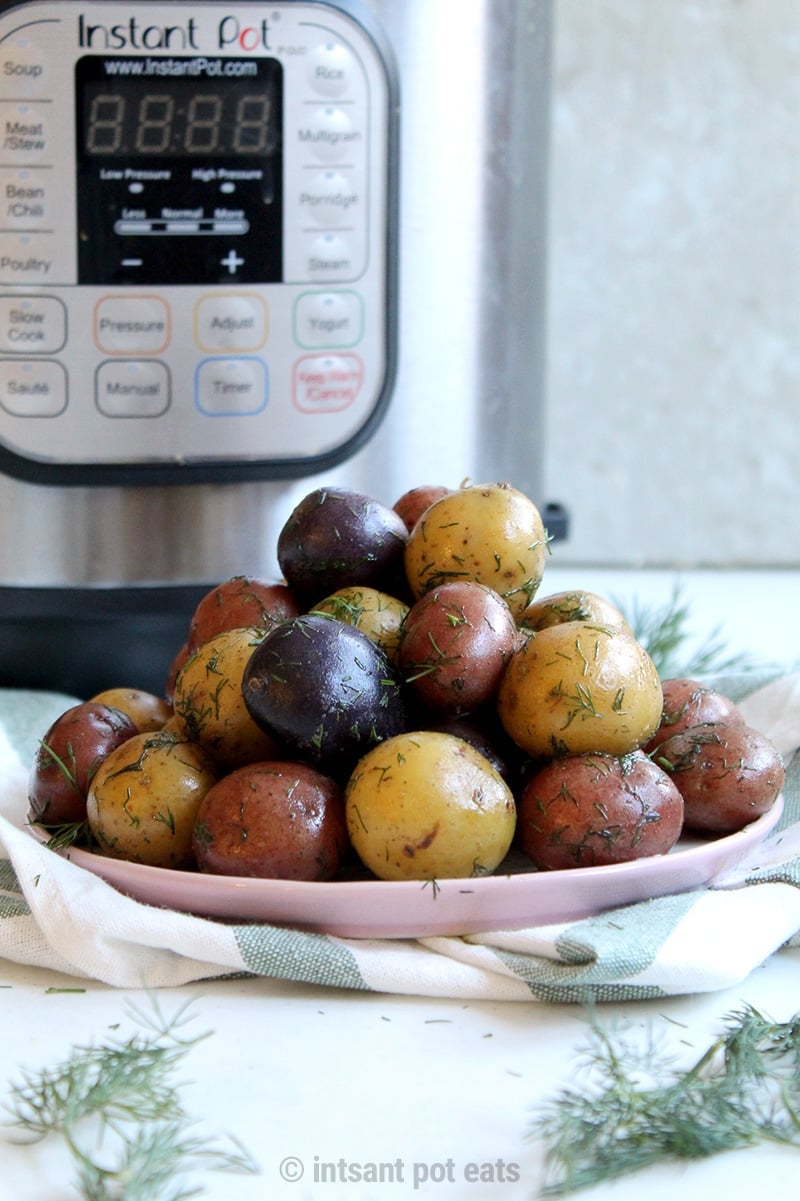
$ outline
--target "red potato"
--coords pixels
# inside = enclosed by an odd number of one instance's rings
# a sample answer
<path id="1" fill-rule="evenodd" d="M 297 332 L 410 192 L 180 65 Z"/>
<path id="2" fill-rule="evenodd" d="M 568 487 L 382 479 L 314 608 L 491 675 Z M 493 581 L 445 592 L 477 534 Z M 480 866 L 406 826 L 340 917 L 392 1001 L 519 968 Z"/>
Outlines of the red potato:
<path id="1" fill-rule="evenodd" d="M 525 785 L 518 802 L 517 837 L 521 848 L 540 869 L 556 870 L 615 864 L 666 853 L 676 844 L 683 826 L 684 805 L 680 792 L 667 773 L 640 750 L 624 756 L 587 753 L 563 756 L 534 771 Z"/>
<path id="2" fill-rule="evenodd" d="M 490 701 L 496 692 L 506 665 L 518 642 L 518 632 L 514 618 L 506 602 L 492 589 L 474 581 L 456 581 L 436 587 L 415 602 L 406 617 L 400 644 L 398 660 L 403 677 L 421 702 L 435 712 L 448 714 L 469 712 Z"/>
<path id="3" fill-rule="evenodd" d="M 734 702 L 712 687 L 688 678 L 673 678 L 662 681 L 662 691 L 664 702 L 661 721 L 658 729 L 643 749 L 651 755 L 666 739 L 692 726 L 721 721 L 732 722 L 743 720 Z"/>
<path id="4" fill-rule="evenodd" d="M 36 753 L 29 781 L 29 821 L 52 826 L 86 821 L 86 796 L 94 776 L 100 765 L 111 752 L 138 732 L 133 720 L 125 713 L 102 703 L 83 702 L 70 708 L 55 721 L 45 734 Z"/>
<path id="5" fill-rule="evenodd" d="M 740 720 L 731 722 L 719 722 L 693 726 L 665 740 L 658 749 L 654 758 L 671 777 L 684 799 L 686 829 L 714 834 L 726 834 L 736 832 L 770 809 L 777 799 L 785 780 L 784 764 L 774 744 L 764 735 Z"/>
<path id="6" fill-rule="evenodd" d="M 330 778 L 303 763 L 276 761 L 242 767 L 219 780 L 204 797 L 198 812 L 192 841 L 198 868 L 205 873 L 307 881 L 327 881 L 335 875 L 349 846 L 341 788 Z"/>
<path id="7" fill-rule="evenodd" d="M 451 490 L 447 487 L 434 485 L 414 487 L 406 492 L 397 500 L 393 506 L 394 511 L 402 518 L 409 532 L 413 529 L 419 519 L 428 507 L 435 501 L 448 494 Z"/>
<path id="8" fill-rule="evenodd" d="M 292 591 L 285 583 L 277 583 L 246 575 L 239 575 L 230 578 L 210 590 L 199 602 L 190 621 L 187 643 L 190 651 L 229 629 L 246 627 L 267 630 L 286 618 L 298 615 L 299 607 Z"/>

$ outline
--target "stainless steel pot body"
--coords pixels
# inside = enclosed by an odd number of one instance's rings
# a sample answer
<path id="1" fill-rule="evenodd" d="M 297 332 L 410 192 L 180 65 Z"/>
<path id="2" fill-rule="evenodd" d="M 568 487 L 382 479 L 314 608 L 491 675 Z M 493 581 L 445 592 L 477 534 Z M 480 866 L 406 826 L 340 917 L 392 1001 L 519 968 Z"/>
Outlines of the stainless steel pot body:
<path id="1" fill-rule="evenodd" d="M 51 590 L 68 590 L 71 611 L 88 609 L 101 591 L 193 589 L 238 573 L 276 576 L 275 546 L 280 528 L 299 497 L 322 481 L 355 488 L 392 504 L 405 489 L 421 484 L 508 479 L 542 503 L 546 207 L 551 0 L 367 0 L 365 6 L 383 27 L 397 63 L 400 96 L 398 361 L 394 390 L 386 416 L 374 436 L 352 458 L 324 476 L 239 483 L 154 486 L 45 486 L 0 476 L 0 589 L 10 623 L 36 617 L 37 599 Z M 104 596 L 110 619 L 115 606 Z"/>

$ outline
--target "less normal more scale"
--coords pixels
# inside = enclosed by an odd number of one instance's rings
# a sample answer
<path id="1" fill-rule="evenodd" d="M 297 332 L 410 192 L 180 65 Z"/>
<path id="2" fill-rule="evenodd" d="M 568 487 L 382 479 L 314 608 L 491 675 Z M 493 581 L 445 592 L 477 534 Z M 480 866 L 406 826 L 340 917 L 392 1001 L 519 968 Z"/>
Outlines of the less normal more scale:
<path id="1" fill-rule="evenodd" d="M 44 484 L 209 482 L 301 476 L 343 460 L 368 438 L 390 395 L 395 362 L 396 100 L 392 60 L 367 14 L 354 15 L 337 4 L 101 3 L 0 3 L 0 471 L 20 479 Z"/>

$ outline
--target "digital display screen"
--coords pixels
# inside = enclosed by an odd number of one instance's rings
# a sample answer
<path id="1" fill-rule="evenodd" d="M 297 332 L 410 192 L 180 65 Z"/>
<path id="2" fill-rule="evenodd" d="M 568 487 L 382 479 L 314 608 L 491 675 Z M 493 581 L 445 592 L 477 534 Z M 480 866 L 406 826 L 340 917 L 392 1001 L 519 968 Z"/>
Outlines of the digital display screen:
<path id="1" fill-rule="evenodd" d="M 77 76 L 80 150 L 85 157 L 101 156 L 194 158 L 255 156 L 265 158 L 276 152 L 280 141 L 280 65 L 273 60 L 202 60 L 206 71 L 199 77 L 188 73 L 195 60 L 160 60 L 90 58 L 81 60 Z M 162 64 L 163 74 L 155 73 L 155 64 Z M 224 74 L 238 67 L 242 75 Z"/>

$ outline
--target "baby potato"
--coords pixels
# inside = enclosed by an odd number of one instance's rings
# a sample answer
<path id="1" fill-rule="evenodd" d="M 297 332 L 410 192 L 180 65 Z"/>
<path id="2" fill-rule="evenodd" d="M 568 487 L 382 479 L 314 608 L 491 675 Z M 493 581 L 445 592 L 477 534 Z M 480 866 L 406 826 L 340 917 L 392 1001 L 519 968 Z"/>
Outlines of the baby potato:
<path id="1" fill-rule="evenodd" d="M 529 498 L 506 483 L 463 487 L 442 497 L 428 508 L 409 534 L 405 552 L 405 567 L 408 583 L 415 598 L 445 583 L 457 580 L 474 580 L 493 589 L 502 596 L 517 619 L 528 606 L 541 584 L 547 550 L 547 535 L 538 509 Z"/>
<path id="2" fill-rule="evenodd" d="M 247 709 L 242 691 L 242 681 L 246 667 L 255 649 L 265 637 L 264 631 L 244 628 L 221 632 L 197 649 L 178 672 L 175 682 L 173 704 L 175 717 L 187 737 L 201 745 L 221 767 L 231 770 L 246 763 L 274 758 L 278 752 L 277 742 L 255 722 Z"/>
<path id="3" fill-rule="evenodd" d="M 238 575 L 229 578 L 208 591 L 198 603 L 190 621 L 187 642 L 189 650 L 193 650 L 217 635 L 229 629 L 250 627 L 266 631 L 285 618 L 298 615 L 299 609 L 291 589 L 286 584 L 246 575 Z"/>
<path id="4" fill-rule="evenodd" d="M 708 723 L 687 728 L 665 740 L 656 751 L 654 759 L 671 777 L 684 799 L 686 828 L 700 832 L 724 834 L 736 832 L 770 809 L 777 799 L 785 781 L 785 769 L 781 756 L 770 739 L 741 720 Z"/>
<path id="5" fill-rule="evenodd" d="M 308 881 L 328 881 L 335 875 L 348 848 L 342 790 L 336 782 L 307 764 L 288 761 L 275 761 L 244 766 L 220 779 L 206 794 L 198 810 L 193 839 L 196 863 L 203 872 L 240 876 Z"/>
<path id="6" fill-rule="evenodd" d="M 434 501 L 449 493 L 451 490 L 445 486 L 439 485 L 422 485 L 410 489 L 401 495 L 392 507 L 402 519 L 410 533 L 423 513 Z"/>
<path id="7" fill-rule="evenodd" d="M 511 658 L 499 687 L 497 703 L 500 719 L 511 738 L 532 757 L 551 757 L 568 753 L 601 752 L 622 756 L 643 745 L 656 730 L 662 713 L 663 697 L 656 666 L 643 646 L 619 629 L 583 622 L 563 622 L 532 633 Z"/>
<path id="8" fill-rule="evenodd" d="M 107 756 L 96 772 L 89 789 L 86 806 L 90 829 L 102 852 L 108 856 L 153 866 L 180 869 L 193 866 L 192 838 L 198 808 L 205 794 L 218 778 L 209 756 L 196 744 L 159 731 L 136 734 Z"/>
<path id="9" fill-rule="evenodd" d="M 516 822 L 516 807 L 511 791 L 490 762 L 471 745 L 448 734 L 426 730 L 391 736 L 360 759 L 345 788 L 346 823 L 352 845 L 364 865 L 382 880 L 423 880 L 470 877 L 492 873 L 505 857 L 512 841 Z"/>
<path id="10" fill-rule="evenodd" d="M 400 635 L 409 607 L 405 602 L 377 589 L 355 585 L 339 589 L 315 605 L 312 612 L 327 614 L 360 630 L 370 638 L 386 655 L 390 662 L 397 664 Z"/>
<path id="11" fill-rule="evenodd" d="M 534 599 L 519 617 L 519 625 L 525 629 L 538 630 L 566 621 L 583 621 L 620 628 L 627 633 L 633 634 L 629 624 L 619 608 L 600 595 L 587 591 L 563 591 Z"/>
<path id="12" fill-rule="evenodd" d="M 117 709 L 97 701 L 87 701 L 71 706 L 52 723 L 39 744 L 30 774 L 28 793 L 30 821 L 52 826 L 84 822 L 86 818 L 86 796 L 95 772 L 108 754 L 138 732 L 130 716 Z"/>
<path id="13" fill-rule="evenodd" d="M 139 689 L 118 687 L 105 690 L 91 698 L 94 703 L 102 703 L 112 707 L 128 715 L 139 732 L 150 732 L 161 728 L 171 718 L 172 710 L 170 704 L 162 697 Z"/>
<path id="14" fill-rule="evenodd" d="M 518 633 L 514 618 L 506 602 L 493 589 L 469 579 L 443 584 L 426 593 L 414 603 L 406 618 L 399 650 L 399 665 L 404 678 L 421 702 L 436 713 L 452 714 L 470 712 L 493 699 L 505 667 L 517 644 Z"/>
<path id="15" fill-rule="evenodd" d="M 613 864 L 666 853 L 674 846 L 682 831 L 684 807 L 681 794 L 669 776 L 641 750 L 622 757 L 599 754 L 566 755 L 534 771 L 523 788 L 518 803 L 518 843 L 538 868 L 554 870 Z"/>
<path id="16" fill-rule="evenodd" d="M 735 703 L 727 697 L 709 685 L 688 678 L 673 678 L 662 681 L 663 711 L 659 727 L 643 749 L 651 755 L 668 738 L 690 727 L 719 721 L 732 722 L 743 720 Z"/>

